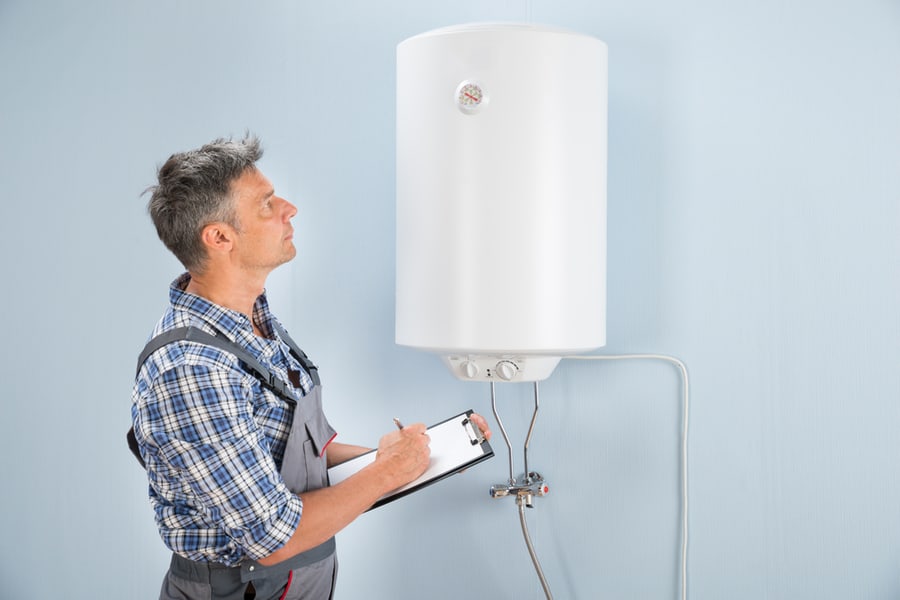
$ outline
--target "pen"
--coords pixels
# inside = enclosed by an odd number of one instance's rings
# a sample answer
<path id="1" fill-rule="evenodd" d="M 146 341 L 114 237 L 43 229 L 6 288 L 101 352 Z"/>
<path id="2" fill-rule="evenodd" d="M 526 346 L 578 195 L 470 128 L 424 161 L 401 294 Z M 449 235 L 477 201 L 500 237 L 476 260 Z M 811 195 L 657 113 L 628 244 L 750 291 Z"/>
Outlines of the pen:
<path id="1" fill-rule="evenodd" d="M 397 428 L 402 430 L 404 427 L 400 420 L 398 418 L 394 417 L 393 420 L 394 424 L 398 427 Z"/>

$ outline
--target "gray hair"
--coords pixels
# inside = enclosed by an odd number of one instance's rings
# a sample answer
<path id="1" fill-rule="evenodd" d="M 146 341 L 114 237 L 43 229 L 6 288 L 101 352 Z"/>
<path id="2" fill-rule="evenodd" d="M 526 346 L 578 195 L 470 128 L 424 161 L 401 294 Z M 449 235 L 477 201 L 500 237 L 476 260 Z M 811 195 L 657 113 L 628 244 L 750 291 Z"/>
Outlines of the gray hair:
<path id="1" fill-rule="evenodd" d="M 208 256 L 201 239 L 202 229 L 212 222 L 223 222 L 239 229 L 234 199 L 231 192 L 231 183 L 249 169 L 256 169 L 255 164 L 263 154 L 259 139 L 250 133 L 241 140 L 218 139 L 195 150 L 173 154 L 157 171 L 158 184 L 145 191 L 152 193 L 147 207 L 160 239 L 188 271 L 202 271 Z"/>

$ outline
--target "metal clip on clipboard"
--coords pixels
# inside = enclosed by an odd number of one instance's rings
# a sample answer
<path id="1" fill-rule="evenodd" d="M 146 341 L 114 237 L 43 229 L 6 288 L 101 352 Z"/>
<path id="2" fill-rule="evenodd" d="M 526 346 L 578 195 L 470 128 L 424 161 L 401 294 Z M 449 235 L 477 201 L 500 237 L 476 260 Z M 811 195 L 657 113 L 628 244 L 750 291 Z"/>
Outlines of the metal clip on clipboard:
<path id="1" fill-rule="evenodd" d="M 466 431 L 470 439 L 471 444 L 474 445 L 485 443 L 485 438 L 483 433 L 479 427 L 468 418 L 466 418 L 461 422 Z"/>

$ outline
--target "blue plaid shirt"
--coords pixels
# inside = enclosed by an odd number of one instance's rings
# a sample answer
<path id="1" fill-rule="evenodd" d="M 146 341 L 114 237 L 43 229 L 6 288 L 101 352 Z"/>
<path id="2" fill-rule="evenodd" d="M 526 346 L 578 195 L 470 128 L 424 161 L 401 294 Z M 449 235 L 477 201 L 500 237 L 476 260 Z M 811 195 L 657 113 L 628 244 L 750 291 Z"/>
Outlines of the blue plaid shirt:
<path id="1" fill-rule="evenodd" d="M 170 344 L 154 352 L 140 369 L 133 388 L 132 420 L 149 479 L 149 495 L 161 537 L 168 548 L 192 560 L 218 562 L 233 567 L 246 557 L 256 559 L 269 555 L 289 541 L 301 518 L 302 504 L 298 496 L 288 490 L 279 473 L 293 417 L 293 407 L 261 385 L 255 377 L 242 369 L 234 356 L 212 347 L 185 341 Z M 300 396 L 312 389 L 312 381 L 274 331 L 265 293 L 256 300 L 253 318 L 267 340 L 254 335 L 251 321 L 244 315 L 183 291 L 191 277 L 185 273 L 170 286 L 170 306 L 153 332 L 153 336 L 177 327 L 192 326 L 212 333 L 217 330 L 249 351 L 258 361 L 289 383 L 287 368 L 300 373 Z"/>

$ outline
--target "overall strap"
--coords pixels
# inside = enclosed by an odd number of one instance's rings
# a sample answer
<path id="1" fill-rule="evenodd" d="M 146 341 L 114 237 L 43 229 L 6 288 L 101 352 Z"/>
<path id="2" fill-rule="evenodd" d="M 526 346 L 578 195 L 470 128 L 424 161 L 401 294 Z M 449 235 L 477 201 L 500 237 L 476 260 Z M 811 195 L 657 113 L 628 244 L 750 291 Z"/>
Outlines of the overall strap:
<path id="1" fill-rule="evenodd" d="M 171 343 L 178 341 L 190 341 L 217 348 L 237 357 L 252 374 L 279 396 L 292 405 L 297 406 L 297 401 L 287 384 L 253 357 L 249 352 L 222 336 L 211 334 L 195 327 L 182 327 L 169 330 L 151 339 L 143 349 L 137 361 L 136 376 L 147 359 L 153 352 Z M 284 329 L 273 320 L 272 322 L 279 336 L 286 342 L 294 356 L 307 372 L 315 385 L 320 385 L 317 367 L 297 345 Z M 126 433 L 129 448 L 144 468 L 145 464 L 140 454 L 133 427 Z"/>
<path id="2" fill-rule="evenodd" d="M 139 356 L 136 371 L 136 375 L 147 358 L 154 352 L 164 346 L 177 341 L 190 341 L 217 348 L 235 356 L 243 363 L 252 374 L 281 397 L 292 404 L 296 404 L 296 399 L 290 391 L 288 385 L 260 363 L 246 350 L 222 336 L 211 334 L 195 327 L 182 327 L 167 331 L 151 339 Z"/>
<path id="3" fill-rule="evenodd" d="M 296 360 L 300 363 L 310 376 L 315 385 L 321 385 L 317 367 L 299 347 L 296 343 L 280 325 L 273 319 L 271 323 L 278 334 L 289 347 Z"/>

